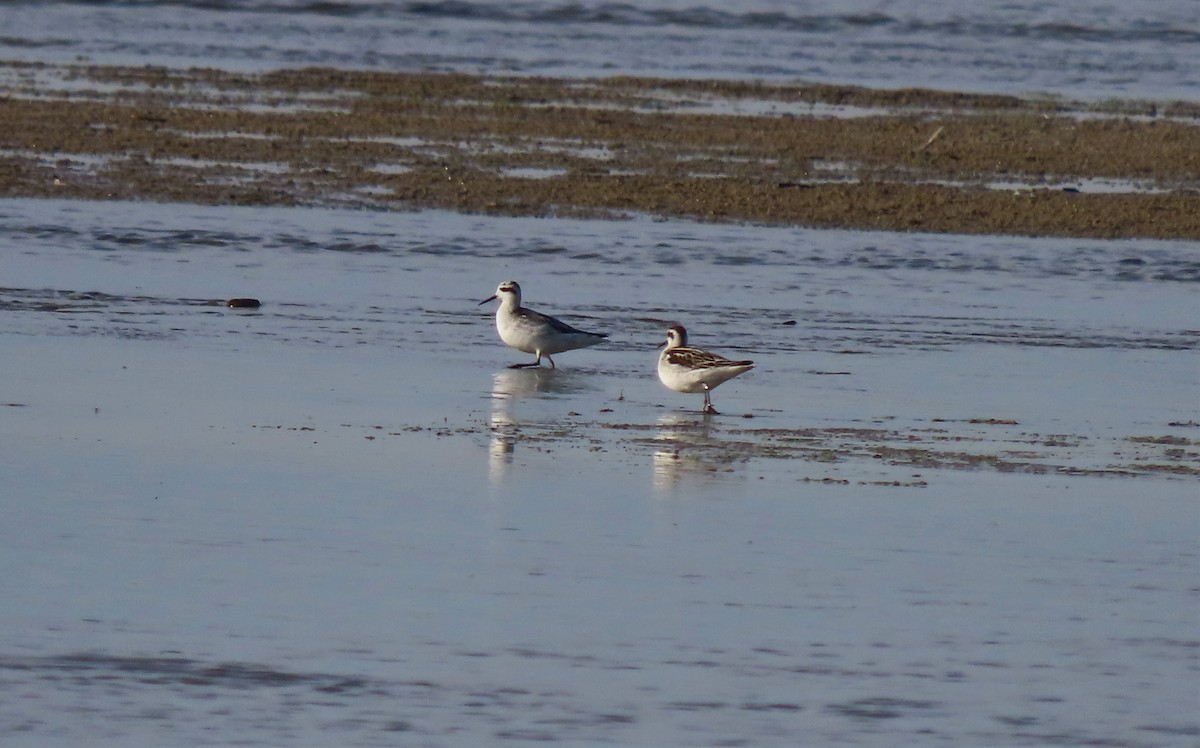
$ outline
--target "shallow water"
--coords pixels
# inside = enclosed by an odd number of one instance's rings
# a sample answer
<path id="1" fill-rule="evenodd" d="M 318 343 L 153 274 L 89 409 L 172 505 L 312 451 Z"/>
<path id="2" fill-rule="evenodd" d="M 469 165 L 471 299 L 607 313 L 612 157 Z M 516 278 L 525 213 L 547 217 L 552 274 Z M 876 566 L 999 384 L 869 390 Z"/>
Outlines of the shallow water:
<path id="1" fill-rule="evenodd" d="M 797 4 L 781 0 L 584 2 L 553 0 L 449 2 L 310 2 L 306 0 L 257 0 L 253 2 L 96 2 L 7 2 L 0 5 L 0 58 L 61 63 L 87 62 L 253 70 L 313 66 L 584 76 L 627 74 L 690 78 L 791 79 L 896 88 L 913 87 L 1023 94 L 1046 93 L 1074 98 L 1193 99 L 1200 86 L 1200 26 L 1191 0 L 1161 0 L 1151 3 L 1115 3 L 1104 0 L 1049 0 L 980 4 L 924 0 L 864 0 Z"/>
<path id="2" fill-rule="evenodd" d="M 640 220 L 616 222 L 15 200 L 0 202 L 1 441 L 0 740 L 6 745 L 460 745 L 536 743 L 674 745 L 912 744 L 1185 746 L 1196 742 L 1198 476 L 1197 246 L 1190 243 L 1055 241 L 773 229 Z M 604 346 L 559 355 L 557 370 L 513 371 L 482 300 L 506 277 L 522 281 L 528 304 L 613 336 Z M 757 360 L 757 368 L 713 393 L 722 417 L 699 416 L 699 398 L 666 391 L 654 377 L 655 346 L 671 320 L 689 325 L 694 343 Z M 235 295 L 262 298 L 260 310 L 230 310 L 219 303 Z"/>

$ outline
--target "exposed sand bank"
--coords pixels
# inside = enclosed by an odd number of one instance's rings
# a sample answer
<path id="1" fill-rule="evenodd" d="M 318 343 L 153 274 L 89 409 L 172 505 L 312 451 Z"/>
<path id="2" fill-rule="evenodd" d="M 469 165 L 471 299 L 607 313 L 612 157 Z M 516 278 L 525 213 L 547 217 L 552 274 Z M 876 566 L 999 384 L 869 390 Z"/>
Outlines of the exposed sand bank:
<path id="1" fill-rule="evenodd" d="M 847 87 L 646 79 L 563 80 L 306 69 L 251 76 L 214 71 L 2 63 L 0 67 L 0 196 L 159 200 L 207 204 L 356 206 L 395 209 L 436 208 L 509 215 L 611 216 L 634 212 L 696 219 L 837 228 L 1087 237 L 1200 238 L 1200 105 L 1115 102 L 1098 105 L 921 90 L 884 91 Z"/>

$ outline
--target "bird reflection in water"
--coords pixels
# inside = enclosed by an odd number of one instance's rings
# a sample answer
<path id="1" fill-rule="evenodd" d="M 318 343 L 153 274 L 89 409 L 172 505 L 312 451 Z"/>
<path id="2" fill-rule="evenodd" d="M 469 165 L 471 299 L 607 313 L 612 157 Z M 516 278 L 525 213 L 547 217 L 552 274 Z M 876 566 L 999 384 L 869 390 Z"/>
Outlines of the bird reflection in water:
<path id="1" fill-rule="evenodd" d="M 717 427 L 713 418 L 709 414 L 666 413 L 658 418 L 657 447 L 653 455 L 653 484 L 655 489 L 661 491 L 669 490 L 689 476 L 705 479 L 730 471 L 732 464 L 740 459 L 732 445 L 714 437 Z"/>
<path id="2" fill-rule="evenodd" d="M 543 398 L 575 394 L 589 389 L 589 376 L 577 370 L 537 368 L 502 369 L 494 374 L 491 400 L 489 458 L 489 478 L 494 485 L 505 478 L 512 464 L 517 444 L 520 440 L 522 427 L 551 426 L 551 422 L 527 413 L 524 419 L 516 414 L 517 404 L 524 400 L 534 402 Z"/>

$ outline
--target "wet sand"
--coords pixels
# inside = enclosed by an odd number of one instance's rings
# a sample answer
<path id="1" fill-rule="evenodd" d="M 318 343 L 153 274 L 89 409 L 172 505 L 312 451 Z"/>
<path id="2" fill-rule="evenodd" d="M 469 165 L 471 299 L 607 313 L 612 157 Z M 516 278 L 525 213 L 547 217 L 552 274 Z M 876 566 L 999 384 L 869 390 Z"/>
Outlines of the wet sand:
<path id="1" fill-rule="evenodd" d="M 782 86 L 735 82 L 621 78 L 582 80 L 304 69 L 248 76 L 212 70 L 24 64 L 0 62 L 0 196 L 163 201 L 218 205 L 296 205 L 405 210 L 434 208 L 501 215 L 613 218 L 634 214 L 824 228 L 1106 238 L 1200 239 L 1200 106 L 1195 103 L 1079 102 L 919 90 L 891 91 L 821 85 Z"/>

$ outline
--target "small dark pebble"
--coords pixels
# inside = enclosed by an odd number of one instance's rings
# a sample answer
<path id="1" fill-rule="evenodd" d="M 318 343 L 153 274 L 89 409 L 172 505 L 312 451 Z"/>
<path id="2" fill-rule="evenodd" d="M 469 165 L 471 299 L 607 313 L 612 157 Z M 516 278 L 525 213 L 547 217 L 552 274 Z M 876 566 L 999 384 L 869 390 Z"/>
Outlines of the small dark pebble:
<path id="1" fill-rule="evenodd" d="M 253 298 L 232 298 L 227 301 L 226 304 L 229 308 L 258 308 L 262 306 L 260 300 Z"/>

